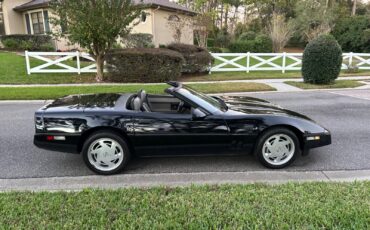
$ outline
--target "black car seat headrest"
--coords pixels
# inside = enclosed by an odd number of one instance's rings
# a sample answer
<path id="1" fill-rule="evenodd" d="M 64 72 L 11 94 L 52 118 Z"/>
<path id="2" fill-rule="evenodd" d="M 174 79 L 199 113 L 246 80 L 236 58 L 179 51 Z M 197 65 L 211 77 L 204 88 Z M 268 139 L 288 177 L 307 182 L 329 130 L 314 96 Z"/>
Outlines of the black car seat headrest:
<path id="1" fill-rule="evenodd" d="M 138 98 L 139 96 L 142 102 L 142 105 L 141 106 L 143 111 L 148 112 L 150 112 L 151 111 L 148 100 L 147 95 L 145 91 L 146 90 L 140 90 L 138 94 Z"/>

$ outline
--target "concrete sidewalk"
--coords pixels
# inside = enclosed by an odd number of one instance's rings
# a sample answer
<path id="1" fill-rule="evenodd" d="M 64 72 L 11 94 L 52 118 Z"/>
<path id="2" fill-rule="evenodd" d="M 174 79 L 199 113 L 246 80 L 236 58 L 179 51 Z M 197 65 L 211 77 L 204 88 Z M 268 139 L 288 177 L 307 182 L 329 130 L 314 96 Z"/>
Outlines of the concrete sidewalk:
<path id="1" fill-rule="evenodd" d="M 110 176 L 99 176 L 95 175 L 91 176 L 73 177 L 34 178 L 24 179 L 0 179 L 0 191 L 72 191 L 90 188 L 111 189 L 133 187 L 172 186 L 188 186 L 193 184 L 197 185 L 204 184 L 239 184 L 262 183 L 276 184 L 277 183 L 314 181 L 333 182 L 349 182 L 363 180 L 370 180 L 370 170 L 327 171 L 309 171 L 303 172 L 275 171 L 271 170 L 269 171 L 233 172 L 215 172 L 193 173 L 174 173 L 152 174 L 125 174 Z"/>

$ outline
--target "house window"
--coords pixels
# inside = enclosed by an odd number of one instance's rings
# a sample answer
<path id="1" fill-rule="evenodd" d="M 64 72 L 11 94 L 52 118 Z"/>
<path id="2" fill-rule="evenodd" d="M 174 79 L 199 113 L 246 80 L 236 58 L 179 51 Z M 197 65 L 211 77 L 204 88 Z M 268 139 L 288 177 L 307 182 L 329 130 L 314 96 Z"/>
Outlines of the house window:
<path id="1" fill-rule="evenodd" d="M 180 21 L 180 18 L 176 15 L 170 15 L 168 19 L 170 21 L 178 21 L 176 22 Z"/>
<path id="2" fill-rule="evenodd" d="M 141 22 L 144 22 L 142 23 L 146 22 L 147 16 L 148 15 L 144 12 L 142 12 L 141 15 Z"/>
<path id="3" fill-rule="evenodd" d="M 37 12 L 29 14 L 31 15 L 31 23 L 33 31 L 33 34 L 44 34 L 45 30 L 44 29 L 44 25 L 43 12 L 41 11 L 42 12 Z"/>
<path id="4" fill-rule="evenodd" d="M 30 34 L 44 34 L 50 32 L 49 17 L 47 9 L 43 11 L 39 10 L 37 11 L 30 11 L 25 14 L 25 18 L 27 33 Z"/>

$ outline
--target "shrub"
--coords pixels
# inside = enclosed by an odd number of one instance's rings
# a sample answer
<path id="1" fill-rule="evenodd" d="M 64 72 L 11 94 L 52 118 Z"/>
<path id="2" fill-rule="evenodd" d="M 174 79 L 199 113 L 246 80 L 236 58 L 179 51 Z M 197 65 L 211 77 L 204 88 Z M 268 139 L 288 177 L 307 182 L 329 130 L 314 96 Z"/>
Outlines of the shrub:
<path id="1" fill-rule="evenodd" d="M 126 49 L 127 48 L 154 48 L 153 39 L 153 35 L 145 33 L 138 33 L 134 34 L 130 34 L 125 37 L 122 41 Z"/>
<path id="2" fill-rule="evenodd" d="M 129 49 L 120 49 L 112 50 L 106 54 L 106 59 L 108 74 L 107 78 L 111 81 L 116 82 L 162 82 L 176 80 L 181 74 L 181 70 L 184 60 L 182 56 L 177 52 L 166 49 L 150 48 L 133 48 Z"/>
<path id="3" fill-rule="evenodd" d="M 229 48 L 231 52 L 236 53 L 255 52 L 262 53 L 271 52 L 272 50 L 272 42 L 270 38 L 268 36 L 264 35 L 259 35 L 253 40 L 239 40 L 231 43 L 228 48 Z"/>
<path id="4" fill-rule="evenodd" d="M 27 35 L 9 35 L 1 36 L 0 38 L 5 48 L 16 50 L 21 50 L 38 51 L 42 51 L 42 47 L 45 47 L 45 45 L 52 46 L 52 38 L 48 35 L 29 35 L 25 34 Z"/>
<path id="5" fill-rule="evenodd" d="M 220 31 L 222 32 L 219 32 L 216 36 L 214 40 L 214 46 L 220 47 L 224 48 L 229 46 L 227 45 L 229 45 L 231 40 L 231 36 L 227 33 L 225 32 Z"/>
<path id="6" fill-rule="evenodd" d="M 6 38 L 8 39 L 3 39 L 2 42 L 4 47 L 8 49 L 18 49 L 16 48 L 20 45 L 19 44 L 16 40 L 11 38 Z"/>
<path id="7" fill-rule="evenodd" d="M 230 45 L 228 47 L 230 51 L 230 52 L 235 53 L 241 53 L 252 52 L 256 52 L 255 43 L 255 41 L 253 40 L 248 40 L 244 41 L 237 41 L 230 43 Z"/>
<path id="8" fill-rule="evenodd" d="M 223 50 L 221 48 L 217 47 L 208 47 L 208 51 L 212 52 L 213 53 L 223 53 Z"/>
<path id="9" fill-rule="evenodd" d="M 207 41 L 207 47 L 214 47 L 215 45 L 215 39 L 211 38 L 208 38 Z"/>
<path id="10" fill-rule="evenodd" d="M 212 63 L 214 59 L 213 58 L 211 54 L 205 49 L 204 48 L 192 45 L 182 44 L 178 43 L 174 43 L 167 46 L 168 49 L 181 53 L 185 60 L 185 61 L 182 68 L 182 73 L 204 73 L 209 71 L 210 64 Z"/>
<path id="11" fill-rule="evenodd" d="M 370 52 L 370 34 L 367 33 L 367 30 L 370 30 L 370 17 L 366 16 L 353 16 L 351 17 L 343 18 L 338 21 L 335 26 L 332 33 L 339 43 L 344 51 L 351 52 Z"/>
<path id="12" fill-rule="evenodd" d="M 329 35 L 322 35 L 310 42 L 306 47 L 303 54 L 302 67 L 302 74 L 305 82 L 309 83 L 318 84 L 325 84 L 332 83 L 338 76 L 340 72 L 342 61 L 342 52 L 341 48 L 338 43 L 333 36 Z"/>
<path id="13" fill-rule="evenodd" d="M 241 34 L 238 39 L 242 41 L 247 40 L 254 40 L 256 37 L 256 33 L 253 31 L 248 31 L 246 32 Z"/>
<path id="14" fill-rule="evenodd" d="M 255 52 L 272 52 L 273 47 L 271 38 L 266 35 L 262 34 L 257 36 L 256 36 L 255 40 L 256 44 L 256 47 L 257 51 Z"/>

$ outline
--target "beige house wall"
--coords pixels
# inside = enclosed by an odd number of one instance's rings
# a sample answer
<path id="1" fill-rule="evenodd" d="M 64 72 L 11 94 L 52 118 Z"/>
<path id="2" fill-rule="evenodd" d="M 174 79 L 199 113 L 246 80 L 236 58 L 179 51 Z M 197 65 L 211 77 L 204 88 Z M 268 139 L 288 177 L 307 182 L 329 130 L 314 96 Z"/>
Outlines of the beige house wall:
<path id="1" fill-rule="evenodd" d="M 190 16 L 174 12 L 166 11 L 158 9 L 157 10 L 153 9 L 154 13 L 153 22 L 154 27 L 153 30 L 154 31 L 153 38 L 154 36 L 153 41 L 156 46 L 162 45 L 166 45 L 171 43 L 175 41 L 173 37 L 174 31 L 169 27 L 168 23 L 168 19 L 170 15 L 176 15 L 181 19 L 192 17 Z M 193 30 L 189 25 L 182 29 L 181 43 L 189 44 L 193 44 Z"/>
<path id="2" fill-rule="evenodd" d="M 180 20 L 191 16 L 175 12 L 164 10 L 159 8 L 155 9 L 146 9 L 147 14 L 145 22 L 140 21 L 140 22 L 132 28 L 132 33 L 147 33 L 153 35 L 153 42 L 156 47 L 160 45 L 166 45 L 175 41 L 173 37 L 174 31 L 168 26 L 168 18 L 172 15 L 177 15 L 180 19 Z M 29 2 L 29 0 L 9 0 L 3 2 L 3 8 L 5 31 L 7 35 L 16 34 L 27 34 L 27 29 L 25 19 L 25 15 L 27 12 L 20 13 L 13 10 L 16 6 Z M 67 39 L 57 39 L 55 43 L 56 50 L 67 51 L 65 50 L 79 49 L 79 45 L 70 45 Z M 182 30 L 181 42 L 187 44 L 193 44 L 193 29 L 188 26 Z M 50 29 L 53 31 L 59 30 L 59 28 L 50 24 Z M 50 18 L 54 16 L 50 10 L 48 10 Z M 31 11 L 43 10 L 42 8 Z"/>
<path id="3" fill-rule="evenodd" d="M 4 18 L 5 34 L 9 35 L 14 34 L 25 34 L 27 33 L 25 24 L 25 20 L 22 14 L 15 11 L 12 9 L 15 7 L 23 4 L 29 2 L 29 0 L 13 0 L 9 1 L 3 1 L 3 12 Z"/>
<path id="4" fill-rule="evenodd" d="M 134 26 L 131 32 L 132 33 L 144 33 L 153 34 L 153 10 L 151 9 L 147 9 L 149 10 L 145 10 L 146 15 L 147 14 L 145 22 L 141 21 L 141 18 L 136 20 L 139 20 L 138 24 Z"/>

